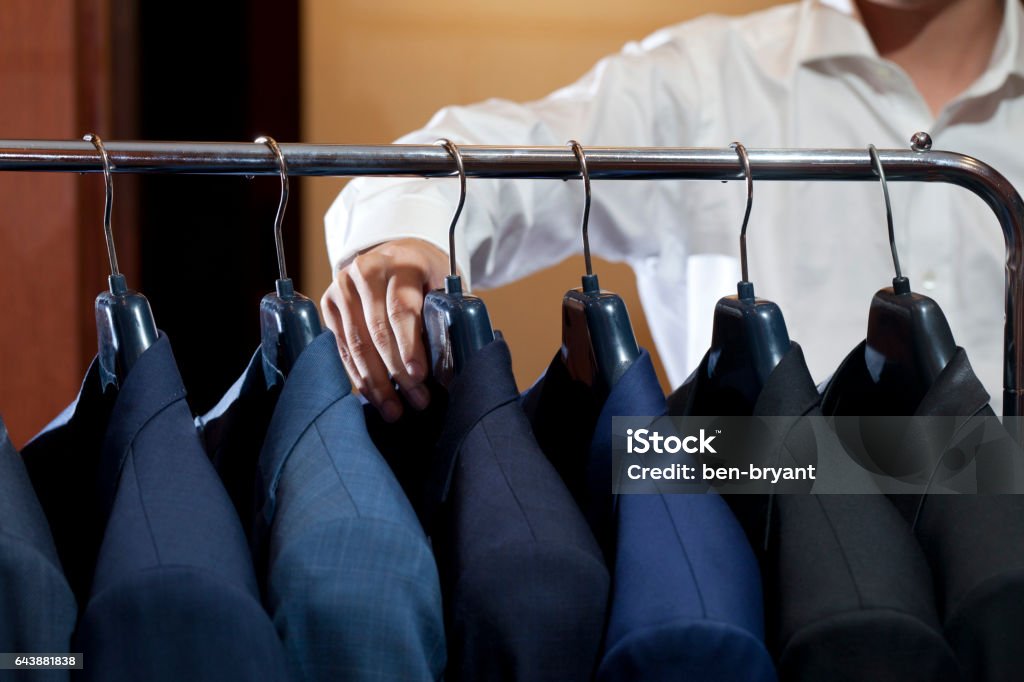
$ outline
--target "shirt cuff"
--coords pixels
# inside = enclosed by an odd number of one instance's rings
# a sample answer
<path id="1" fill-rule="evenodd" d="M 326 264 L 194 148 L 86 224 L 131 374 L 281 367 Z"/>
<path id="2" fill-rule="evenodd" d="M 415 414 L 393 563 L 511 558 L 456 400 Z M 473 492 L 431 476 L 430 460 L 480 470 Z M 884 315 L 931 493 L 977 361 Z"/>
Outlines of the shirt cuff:
<path id="1" fill-rule="evenodd" d="M 449 227 L 456 207 L 442 197 L 417 195 L 399 191 L 394 193 L 384 192 L 372 198 L 346 205 L 344 191 L 325 215 L 326 238 L 329 257 L 334 271 L 347 266 L 360 252 L 386 242 L 408 238 L 420 239 L 434 246 L 447 255 L 449 251 Z M 456 228 L 456 262 L 465 292 L 471 289 L 469 262 L 466 241 L 461 233 L 464 229 L 463 216 Z"/>

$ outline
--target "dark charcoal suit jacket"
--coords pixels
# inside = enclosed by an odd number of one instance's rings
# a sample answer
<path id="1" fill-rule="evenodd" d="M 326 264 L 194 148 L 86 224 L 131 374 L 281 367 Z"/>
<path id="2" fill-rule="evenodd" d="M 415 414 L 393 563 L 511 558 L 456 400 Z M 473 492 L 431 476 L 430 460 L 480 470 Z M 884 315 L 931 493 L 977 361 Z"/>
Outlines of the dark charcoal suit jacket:
<path id="1" fill-rule="evenodd" d="M 892 496 L 924 551 L 935 580 L 935 597 L 946 637 L 955 652 L 964 679 L 992 681 L 1024 678 L 1024 652 L 1019 633 L 1024 632 L 1024 494 L 936 494 L 924 496 L 896 495 Z M 1023 454 L 1006 431 L 972 450 L 975 462 L 964 462 L 956 438 L 996 422 L 987 393 L 973 372 L 965 352 L 960 347 L 918 405 L 906 409 L 916 417 L 947 417 L 942 420 L 914 419 L 898 446 L 874 451 L 848 437 L 871 412 L 843 387 L 853 376 L 866 372 L 863 342 L 845 360 L 827 387 L 823 404 L 827 413 L 834 416 L 836 428 L 848 446 L 879 461 L 895 453 L 903 459 L 893 465 L 922 467 L 922 473 L 930 476 L 932 466 L 951 476 L 950 464 L 974 468 L 979 490 L 998 491 L 1015 476 L 1019 476 Z"/>
<path id="2" fill-rule="evenodd" d="M 767 550 L 762 553 L 769 634 L 782 680 L 819 681 L 931 681 L 956 679 L 955 659 L 941 634 L 932 593 L 932 580 L 923 556 L 898 513 L 883 495 L 794 494 L 775 494 L 771 500 L 761 495 L 733 495 L 728 497 L 758 551 L 762 550 L 769 519 Z M 799 346 L 795 342 L 770 375 L 753 409 L 755 416 L 820 417 L 819 398 Z M 817 457 L 807 420 L 795 419 L 763 447 L 783 452 L 798 464 L 810 463 Z M 695 413 L 707 374 L 707 355 L 692 377 L 668 399 L 670 414 Z M 830 444 L 817 452 L 834 452 L 842 448 Z"/>

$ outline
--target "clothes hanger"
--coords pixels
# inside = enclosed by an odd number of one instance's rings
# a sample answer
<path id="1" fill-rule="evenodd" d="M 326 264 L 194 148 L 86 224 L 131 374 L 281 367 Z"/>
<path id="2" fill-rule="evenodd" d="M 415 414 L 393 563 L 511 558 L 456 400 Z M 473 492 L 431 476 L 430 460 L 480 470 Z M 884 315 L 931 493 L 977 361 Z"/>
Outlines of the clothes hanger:
<path id="1" fill-rule="evenodd" d="M 305 348 L 323 331 L 317 309 L 313 301 L 295 291 L 292 280 L 287 276 L 282 231 L 283 219 L 289 196 L 289 181 L 286 161 L 277 142 L 269 136 L 261 136 L 254 141 L 269 147 L 278 161 L 281 183 L 281 193 L 274 224 L 274 234 L 279 273 L 275 286 L 276 291 L 267 295 L 261 300 L 260 309 L 261 343 L 264 372 L 269 386 L 277 384 L 287 375 Z"/>
<path id="2" fill-rule="evenodd" d="M 125 277 L 119 270 L 111 223 L 112 204 L 113 200 L 112 165 L 102 139 L 97 135 L 89 133 L 82 138 L 92 143 L 101 156 L 105 183 L 104 230 L 111 271 L 108 281 L 109 291 L 102 292 L 96 299 L 95 308 L 98 342 L 98 355 L 101 384 L 104 392 L 110 387 L 119 388 L 137 360 L 158 339 L 158 332 L 148 300 L 143 295 L 128 289 Z"/>
<path id="3" fill-rule="evenodd" d="M 494 340 L 494 334 L 484 302 L 479 298 L 463 293 L 461 278 L 457 273 L 455 243 L 455 229 L 466 200 L 466 175 L 462 156 L 457 146 L 451 140 L 443 139 L 439 141 L 454 159 L 460 181 L 460 196 L 456 211 L 449 228 L 449 247 L 450 275 L 445 278 L 444 288 L 429 292 L 424 299 L 423 318 L 433 377 L 443 386 L 447 387 L 451 381 L 463 368 L 471 355 Z"/>
<path id="4" fill-rule="evenodd" d="M 603 400 L 640 353 L 624 301 L 614 293 L 601 290 L 597 277 L 592 270 L 588 228 L 591 199 L 591 186 L 583 147 L 573 139 L 569 144 L 578 160 L 585 191 L 585 203 L 582 226 L 583 245 L 586 273 L 582 278 L 582 287 L 568 291 L 563 298 L 562 313 L 562 336 L 561 357 L 571 377 L 589 387 Z"/>
<path id="5" fill-rule="evenodd" d="M 874 387 L 873 394 L 886 396 L 886 403 L 915 408 L 957 351 L 956 346 L 949 324 L 939 306 L 933 299 L 911 291 L 910 280 L 902 275 L 896 247 L 890 198 L 883 168 L 874 145 L 869 145 L 868 150 L 875 172 L 879 176 L 885 202 L 890 246 L 896 275 L 892 287 L 879 290 L 874 296 L 871 303 L 865 349 L 865 361 Z"/>
<path id="6" fill-rule="evenodd" d="M 775 303 L 755 297 L 753 285 L 748 276 L 746 233 L 752 206 L 753 185 L 749 159 L 745 147 L 736 141 L 729 146 L 737 151 L 746 181 L 747 199 L 740 237 L 740 250 L 742 279 L 737 286 L 737 295 L 721 298 L 716 305 L 703 399 L 702 414 L 748 414 L 753 412 L 754 405 L 770 374 L 789 350 L 791 345 L 786 325 L 781 311 Z"/>

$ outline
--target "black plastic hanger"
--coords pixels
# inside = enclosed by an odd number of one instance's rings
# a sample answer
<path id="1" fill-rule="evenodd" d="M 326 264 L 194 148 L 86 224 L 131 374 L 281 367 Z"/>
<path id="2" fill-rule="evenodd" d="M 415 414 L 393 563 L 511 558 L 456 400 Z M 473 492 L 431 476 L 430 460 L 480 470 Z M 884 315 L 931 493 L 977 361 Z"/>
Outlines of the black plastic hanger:
<path id="1" fill-rule="evenodd" d="M 738 152 L 746 180 L 747 200 L 740 238 L 740 248 L 742 279 L 737 286 L 738 295 L 721 298 L 716 305 L 705 387 L 701 414 L 752 414 L 755 403 L 769 376 L 792 346 L 781 310 L 774 302 L 754 297 L 754 288 L 748 277 L 746 234 L 752 204 L 753 184 L 748 155 L 743 144 L 735 142 L 730 146 Z"/>
<path id="2" fill-rule="evenodd" d="M 282 233 L 283 219 L 289 196 L 289 183 L 286 161 L 277 142 L 272 137 L 262 136 L 254 141 L 266 145 L 272 150 L 279 164 L 281 184 L 281 193 L 274 225 L 276 250 L 280 277 L 276 281 L 276 292 L 268 294 L 261 300 L 260 309 L 261 343 L 264 371 L 269 386 L 279 383 L 282 377 L 286 377 L 305 348 L 323 331 L 317 309 L 313 301 L 295 291 L 292 281 L 287 275 Z"/>
<path id="3" fill-rule="evenodd" d="M 562 313 L 562 336 L 561 357 L 571 377 L 592 389 L 600 398 L 604 398 L 637 357 L 640 352 L 624 301 L 616 294 L 600 289 L 598 278 L 592 271 L 588 229 L 591 200 L 590 180 L 583 148 L 576 140 L 568 142 L 579 162 L 585 191 L 585 202 L 582 230 L 586 274 L 582 278 L 582 287 L 568 291 L 563 298 Z"/>
<path id="4" fill-rule="evenodd" d="M 896 274 L 892 287 L 878 290 L 871 302 L 865 352 L 866 366 L 876 368 L 876 373 L 868 373 L 874 384 L 873 394 L 886 396 L 887 403 L 916 408 L 938 376 L 953 357 L 957 347 L 947 320 L 937 303 L 931 298 L 912 292 L 909 280 L 902 275 L 896 247 L 890 198 L 883 167 L 873 144 L 868 149 L 874 168 L 880 179 L 885 201 L 890 245 Z"/>
<path id="5" fill-rule="evenodd" d="M 439 140 L 455 160 L 460 181 L 460 197 L 449 231 L 449 245 L 450 275 L 445 278 L 445 288 L 428 292 L 424 301 L 423 315 L 425 331 L 433 376 L 443 386 L 447 387 L 452 379 L 463 369 L 468 358 L 478 350 L 494 340 L 494 335 L 487 310 L 482 299 L 463 293 L 461 277 L 457 275 L 455 243 L 455 228 L 465 203 L 466 195 L 466 175 L 461 154 L 457 146 L 448 139 Z"/>
<path id="6" fill-rule="evenodd" d="M 104 392 L 110 387 L 119 388 L 137 360 L 158 339 L 158 332 L 148 300 L 143 295 L 128 289 L 125 277 L 119 271 L 111 224 L 113 195 L 111 163 L 101 137 L 91 133 L 85 135 L 83 139 L 92 143 L 102 157 L 105 187 L 104 229 L 111 271 L 108 281 L 109 290 L 100 294 L 96 300 L 95 307 L 98 341 L 98 358 L 102 385 Z"/>

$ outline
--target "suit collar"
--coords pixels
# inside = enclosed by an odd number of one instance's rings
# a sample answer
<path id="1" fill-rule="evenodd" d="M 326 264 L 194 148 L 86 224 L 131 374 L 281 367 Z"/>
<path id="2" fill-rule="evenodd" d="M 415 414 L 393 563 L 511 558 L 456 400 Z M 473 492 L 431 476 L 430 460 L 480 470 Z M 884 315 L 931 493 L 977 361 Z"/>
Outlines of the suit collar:
<path id="1" fill-rule="evenodd" d="M 990 397 L 973 371 L 965 351 L 958 346 L 951 359 L 917 406 L 908 406 L 907 411 L 912 411 L 914 415 L 892 415 L 897 416 L 971 416 L 988 405 Z M 837 370 L 825 385 L 822 401 L 823 412 L 828 415 L 847 411 L 840 409 L 844 393 L 851 382 L 855 383 L 868 373 L 864 358 L 866 342 L 862 341 L 844 359 Z"/>
<path id="2" fill-rule="evenodd" d="M 206 440 L 206 434 L 217 431 L 222 423 L 226 424 L 231 421 L 231 414 L 239 403 L 249 397 L 267 393 L 273 389 L 272 383 L 268 381 L 262 358 L 262 347 L 255 352 L 243 373 L 225 393 L 218 403 L 205 414 L 195 418 L 196 426 Z"/>
<path id="3" fill-rule="evenodd" d="M 511 367 L 511 356 L 507 345 L 499 333 L 494 341 L 476 352 L 467 362 L 465 367 L 449 386 L 449 402 L 445 428 L 441 437 L 442 447 L 457 449 L 465 437 L 481 419 L 501 406 L 518 399 L 518 393 Z"/>
<path id="4" fill-rule="evenodd" d="M 973 371 L 967 356 L 963 348 L 958 347 L 952 359 L 940 374 L 935 383 L 925 396 L 914 414 L 922 416 L 951 416 L 972 415 L 988 405 L 990 397 Z"/>
<path id="5" fill-rule="evenodd" d="M 102 448 L 98 476 L 98 483 L 101 503 L 104 507 L 104 516 L 108 513 L 115 494 L 123 465 L 135 438 L 147 423 L 162 412 L 166 407 L 185 398 L 186 394 L 173 354 L 169 340 L 161 331 L 156 341 L 139 358 L 123 382 L 113 406 Z"/>
<path id="6" fill-rule="evenodd" d="M 582 415 L 584 424 L 595 423 L 591 448 L 604 446 L 607 434 L 611 434 L 612 418 L 618 416 L 661 416 L 665 411 L 665 399 L 649 353 L 644 348 L 612 389 L 602 405 L 589 398 L 591 393 L 577 384 L 571 378 L 558 352 L 545 372 L 522 396 L 523 407 L 534 426 L 548 413 Z M 560 416 L 556 423 L 575 429 L 576 421 L 570 421 Z M 570 406 L 565 405 L 571 401 L 576 404 Z"/>
<path id="7" fill-rule="evenodd" d="M 94 357 L 87 371 L 75 400 L 28 442 L 23 448 L 23 452 L 31 452 L 37 447 L 45 449 L 49 440 L 64 430 L 81 423 L 88 423 L 94 430 L 99 429 L 101 436 L 109 417 L 109 411 L 116 396 L 116 389 L 111 389 L 104 395 L 101 383 L 98 358 Z M 99 438 L 94 447 L 100 447 Z M 102 420 L 102 425 L 97 424 Z"/>
<path id="8" fill-rule="evenodd" d="M 436 452 L 436 459 L 426 486 L 425 510 L 422 516 L 425 526 L 430 529 L 437 509 L 447 497 L 458 454 L 464 440 L 479 422 L 490 413 L 505 405 L 517 401 L 519 396 L 512 371 L 510 352 L 500 333 L 495 333 L 495 340 L 479 350 L 470 357 L 460 373 L 450 384 L 447 414 Z"/>
<path id="9" fill-rule="evenodd" d="M 598 429 L 606 428 L 604 432 L 610 433 L 612 416 L 659 416 L 665 412 L 665 398 L 656 374 L 651 357 L 645 349 L 641 349 L 641 354 L 634 361 L 611 390 L 598 418 Z"/>
<path id="10" fill-rule="evenodd" d="M 812 380 L 801 348 L 796 342 L 791 342 L 791 347 L 771 373 L 754 406 L 753 416 L 802 416 L 812 410 L 820 402 L 820 397 Z M 696 398 L 706 389 L 710 350 L 703 358 L 699 366 L 683 385 L 674 391 L 667 399 L 668 414 L 684 416 L 694 415 Z M 732 416 L 728 415 L 702 415 L 707 416 Z"/>
<path id="11" fill-rule="evenodd" d="M 352 388 L 340 359 L 333 333 L 325 330 L 305 348 L 290 372 L 273 413 L 259 460 L 259 472 L 260 492 L 269 496 L 271 504 L 263 506 L 265 515 L 273 516 L 273 497 L 287 458 L 302 435 L 317 418 L 332 405 L 352 393 Z"/>
<path id="12" fill-rule="evenodd" d="M 665 399 L 648 352 L 641 349 L 641 353 L 625 371 L 602 404 L 586 386 L 572 380 L 558 351 L 545 373 L 523 396 L 522 403 L 541 448 L 555 467 L 582 509 L 599 544 L 609 560 L 614 543 L 614 532 L 612 486 L 612 421 L 614 417 L 656 417 L 665 413 Z"/>
<path id="13" fill-rule="evenodd" d="M 876 414 L 868 412 L 875 403 L 857 387 L 866 385 L 870 380 L 865 358 L 866 342 L 861 342 L 844 360 L 826 386 L 822 403 L 823 413 L 832 420 L 832 426 L 846 448 L 861 465 L 875 472 L 918 483 L 933 481 L 937 486 L 948 475 L 958 473 L 956 469 L 938 470 L 939 466 L 964 466 L 958 461 L 946 461 L 945 454 L 949 451 L 953 439 L 969 421 L 979 414 L 992 414 L 988 408 L 989 396 L 972 370 L 965 351 L 958 347 L 950 361 L 918 404 L 904 406 L 901 414 L 893 414 L 894 406 L 885 406 L 875 411 L 889 414 Z M 942 417 L 946 419 L 923 419 L 919 417 Z M 897 417 L 915 417 L 908 419 L 893 419 Z"/>

